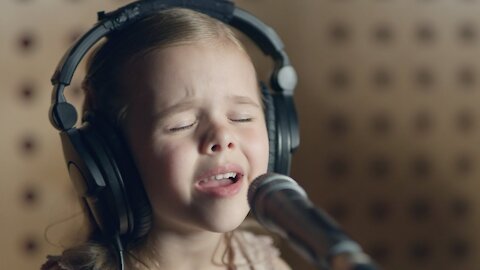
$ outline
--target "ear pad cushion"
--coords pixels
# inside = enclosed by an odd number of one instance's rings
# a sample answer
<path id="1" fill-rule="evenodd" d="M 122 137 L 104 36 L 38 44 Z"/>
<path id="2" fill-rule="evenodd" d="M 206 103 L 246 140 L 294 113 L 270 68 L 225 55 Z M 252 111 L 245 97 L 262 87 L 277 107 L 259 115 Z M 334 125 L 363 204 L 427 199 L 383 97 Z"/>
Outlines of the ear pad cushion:
<path id="1" fill-rule="evenodd" d="M 115 234 L 127 231 L 132 218 L 127 217 L 128 202 L 124 200 L 125 194 L 125 189 L 121 181 L 118 169 L 115 163 L 112 163 L 111 156 L 103 141 L 89 123 L 85 123 L 82 127 L 78 129 L 84 143 L 84 148 L 90 153 L 89 157 L 96 165 L 100 174 L 92 174 L 92 177 L 101 178 L 105 182 L 105 186 L 97 193 L 93 196 L 87 197 L 87 201 L 91 211 L 93 212 L 97 223 L 104 234 L 112 238 Z"/>
<path id="2" fill-rule="evenodd" d="M 88 142 L 92 139 L 86 139 L 82 130 L 73 128 L 66 131 L 60 132 L 61 136 L 64 153 L 70 176 L 77 192 L 84 200 L 88 206 L 89 211 L 92 215 L 101 232 L 113 232 L 118 231 L 119 224 L 118 219 L 118 212 L 121 208 L 115 209 L 116 198 L 112 198 L 111 188 L 106 188 L 104 168 L 100 168 L 101 164 L 99 162 L 98 153 L 93 149 L 96 147 Z"/>
<path id="3" fill-rule="evenodd" d="M 121 131 L 112 125 L 102 117 L 91 113 L 87 113 L 84 122 L 82 132 L 94 151 L 94 157 L 98 159 L 100 166 L 105 171 L 107 187 L 111 187 L 112 198 L 115 203 L 114 209 L 119 215 L 119 222 L 122 239 L 127 243 L 137 240 L 148 233 L 151 227 L 152 222 L 151 209 L 150 204 L 139 175 L 134 163 L 132 156 L 128 150 L 126 142 L 122 135 Z"/>
<path id="4" fill-rule="evenodd" d="M 275 124 L 276 136 L 275 147 L 276 145 L 275 154 L 275 163 L 274 172 L 287 175 L 290 175 L 290 168 L 292 153 L 298 146 L 300 142 L 299 139 L 299 133 L 297 116 L 292 97 L 281 94 L 283 93 L 273 92 L 271 95 L 275 109 L 274 113 L 275 115 Z"/>
<path id="5" fill-rule="evenodd" d="M 264 106 L 264 111 L 269 142 L 269 155 L 268 172 L 274 172 L 274 168 L 276 167 L 277 157 L 276 148 L 277 150 L 277 132 L 275 114 L 275 106 L 272 97 L 268 88 L 264 82 L 260 82 L 260 89 L 262 94 L 262 98 Z"/>

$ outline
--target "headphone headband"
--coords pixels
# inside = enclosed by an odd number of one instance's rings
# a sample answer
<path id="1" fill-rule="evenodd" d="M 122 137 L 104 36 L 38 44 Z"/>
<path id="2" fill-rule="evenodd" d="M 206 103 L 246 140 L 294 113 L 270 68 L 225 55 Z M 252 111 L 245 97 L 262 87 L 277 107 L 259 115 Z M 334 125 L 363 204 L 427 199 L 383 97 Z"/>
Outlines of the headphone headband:
<path id="1" fill-rule="evenodd" d="M 295 70 L 291 66 L 282 42 L 274 30 L 247 12 L 234 6 L 233 2 L 225 0 L 140 0 L 108 13 L 98 12 L 98 21 L 92 29 L 85 34 L 67 51 L 58 65 L 51 80 L 54 87 L 52 95 L 52 103 L 49 114 L 52 125 L 59 130 L 66 130 L 73 127 L 77 120 L 77 114 L 75 108 L 65 100 L 64 88 L 70 84 L 74 73 L 78 65 L 90 48 L 103 38 L 114 32 L 118 31 L 144 17 L 162 10 L 177 7 L 192 9 L 215 18 L 240 30 L 252 39 L 264 53 L 271 56 L 275 62 L 274 69 L 271 79 L 271 85 L 273 90 L 292 97 L 297 81 Z"/>

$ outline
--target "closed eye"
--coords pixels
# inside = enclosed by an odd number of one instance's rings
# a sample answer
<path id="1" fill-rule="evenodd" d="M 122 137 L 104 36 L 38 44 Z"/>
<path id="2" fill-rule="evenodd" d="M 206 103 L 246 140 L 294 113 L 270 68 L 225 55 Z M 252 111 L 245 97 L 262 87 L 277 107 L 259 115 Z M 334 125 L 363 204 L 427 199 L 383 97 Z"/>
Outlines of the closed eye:
<path id="1" fill-rule="evenodd" d="M 194 122 L 190 124 L 186 125 L 184 125 L 180 126 L 171 128 L 168 130 L 171 132 L 176 132 L 184 130 L 186 130 L 193 127 L 197 122 L 197 121 Z"/>
<path id="2" fill-rule="evenodd" d="M 233 119 L 229 119 L 234 122 L 249 122 L 253 121 L 253 118 L 249 117 L 245 118 L 241 118 Z"/>

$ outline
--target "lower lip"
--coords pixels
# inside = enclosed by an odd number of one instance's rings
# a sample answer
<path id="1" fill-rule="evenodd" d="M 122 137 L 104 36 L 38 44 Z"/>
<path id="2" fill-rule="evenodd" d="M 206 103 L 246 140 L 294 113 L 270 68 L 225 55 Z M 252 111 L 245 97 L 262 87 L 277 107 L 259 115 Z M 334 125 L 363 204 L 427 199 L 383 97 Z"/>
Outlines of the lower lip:
<path id="1" fill-rule="evenodd" d="M 213 187 L 206 187 L 199 185 L 195 185 L 197 191 L 201 192 L 201 193 L 220 198 L 224 198 L 231 197 L 237 194 L 240 190 L 242 186 L 243 178 L 243 176 L 236 181 L 236 182 L 225 186 Z"/>

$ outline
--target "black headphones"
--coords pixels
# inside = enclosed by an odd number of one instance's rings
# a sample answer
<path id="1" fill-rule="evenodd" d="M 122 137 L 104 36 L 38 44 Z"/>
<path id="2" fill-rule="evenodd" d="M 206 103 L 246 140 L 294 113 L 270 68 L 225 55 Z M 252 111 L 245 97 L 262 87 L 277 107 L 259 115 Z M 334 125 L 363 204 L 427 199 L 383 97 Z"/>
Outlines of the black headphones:
<path id="1" fill-rule="evenodd" d="M 76 68 L 89 49 L 101 39 L 119 31 L 138 20 L 162 10 L 177 7 L 192 9 L 215 18 L 238 29 L 252 39 L 263 52 L 273 58 L 275 65 L 270 80 L 270 89 L 261 83 L 265 104 L 268 134 L 270 143 L 269 171 L 285 174 L 289 174 L 290 169 L 291 153 L 299 146 L 299 133 L 296 113 L 293 100 L 293 95 L 297 80 L 296 74 L 283 48 L 283 44 L 275 31 L 247 12 L 234 6 L 232 2 L 225 0 L 140 0 L 109 13 L 98 12 L 99 21 L 68 50 L 58 65 L 51 80 L 53 85 L 52 102 L 49 113 L 50 121 L 55 128 L 59 130 L 67 166 L 70 176 L 79 195 L 83 197 L 89 210 L 104 236 L 110 239 L 120 239 L 124 243 L 141 238 L 149 231 L 152 222 L 150 205 L 136 168 L 123 138 L 115 126 L 99 116 L 87 113 L 84 118 L 80 127 L 75 127 L 77 116 L 76 109 L 64 98 L 64 88 L 69 85 Z"/>

